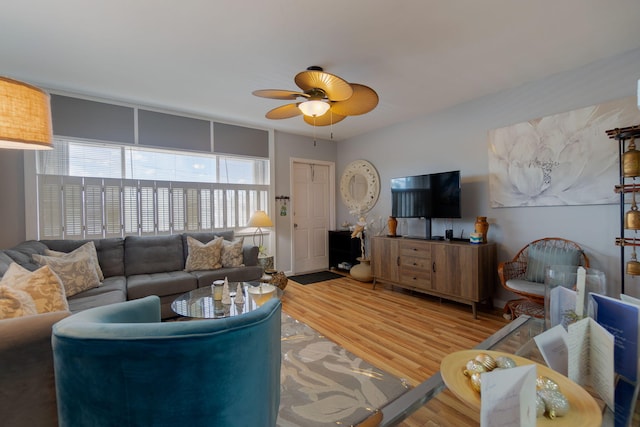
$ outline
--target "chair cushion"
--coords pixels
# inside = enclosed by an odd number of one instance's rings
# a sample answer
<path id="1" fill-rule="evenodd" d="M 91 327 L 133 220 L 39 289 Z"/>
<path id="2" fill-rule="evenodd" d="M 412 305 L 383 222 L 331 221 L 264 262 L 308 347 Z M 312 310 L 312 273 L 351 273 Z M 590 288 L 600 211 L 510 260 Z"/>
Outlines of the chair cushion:
<path id="1" fill-rule="evenodd" d="M 536 282 L 529 281 L 522 279 L 511 279 L 506 282 L 506 286 L 514 291 L 521 292 L 538 295 L 544 298 L 544 284 Z"/>
<path id="2" fill-rule="evenodd" d="M 526 281 L 544 283 L 546 267 L 553 265 L 565 265 L 578 266 L 580 261 L 580 251 L 576 249 L 566 248 L 561 248 L 535 244 L 528 247 L 528 258 L 525 276 Z"/>

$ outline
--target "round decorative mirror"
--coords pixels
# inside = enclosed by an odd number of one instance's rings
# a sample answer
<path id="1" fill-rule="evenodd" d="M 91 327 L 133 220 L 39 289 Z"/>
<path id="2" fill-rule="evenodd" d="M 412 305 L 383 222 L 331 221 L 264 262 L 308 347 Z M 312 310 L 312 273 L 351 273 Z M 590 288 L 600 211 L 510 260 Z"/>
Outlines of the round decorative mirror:
<path id="1" fill-rule="evenodd" d="M 350 211 L 357 211 L 357 214 L 362 214 L 367 212 L 373 208 L 379 196 L 380 188 L 379 176 L 374 166 L 366 160 L 356 160 L 347 165 L 341 177 L 340 188 L 342 199 Z"/>

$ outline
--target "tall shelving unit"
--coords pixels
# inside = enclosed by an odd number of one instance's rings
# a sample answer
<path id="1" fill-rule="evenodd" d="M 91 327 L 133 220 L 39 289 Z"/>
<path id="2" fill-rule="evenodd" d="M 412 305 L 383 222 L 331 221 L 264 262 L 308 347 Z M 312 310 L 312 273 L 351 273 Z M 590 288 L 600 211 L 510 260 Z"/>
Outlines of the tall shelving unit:
<path id="1" fill-rule="evenodd" d="M 626 141 L 632 141 L 637 138 L 640 144 L 640 125 L 612 129 L 605 131 L 610 139 L 614 139 L 618 142 L 619 154 L 619 184 L 615 186 L 615 191 L 620 194 L 620 237 L 616 238 L 616 245 L 620 246 L 620 269 L 621 293 L 625 293 L 625 277 L 627 274 L 627 263 L 625 254 L 626 247 L 632 247 L 632 254 L 635 254 L 640 246 L 640 234 L 638 229 L 629 229 L 625 227 L 625 217 L 628 211 L 627 205 L 633 206 L 626 199 L 625 195 L 629 193 L 636 202 L 640 204 L 640 163 L 637 168 L 638 173 L 630 175 L 625 173 L 624 160 L 625 154 L 629 148 Z M 636 159 L 640 159 L 640 153 L 633 153 L 637 155 Z M 633 233 L 632 237 L 626 237 L 631 233 Z M 632 145 L 630 152 L 635 149 Z"/>

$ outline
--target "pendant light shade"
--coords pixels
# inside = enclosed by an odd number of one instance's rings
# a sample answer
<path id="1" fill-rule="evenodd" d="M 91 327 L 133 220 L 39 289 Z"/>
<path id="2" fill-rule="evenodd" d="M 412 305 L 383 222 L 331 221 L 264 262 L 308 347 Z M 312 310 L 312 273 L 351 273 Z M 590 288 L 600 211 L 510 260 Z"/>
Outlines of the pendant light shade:
<path id="1" fill-rule="evenodd" d="M 299 104 L 298 108 L 302 111 L 304 115 L 314 117 L 318 117 L 323 115 L 329 110 L 330 106 L 327 102 L 322 101 L 318 100 L 312 100 L 304 102 Z"/>
<path id="2" fill-rule="evenodd" d="M 4 77 L 0 77 L 0 148 L 31 150 L 38 149 L 52 149 L 52 130 L 49 94 L 36 87 Z"/>

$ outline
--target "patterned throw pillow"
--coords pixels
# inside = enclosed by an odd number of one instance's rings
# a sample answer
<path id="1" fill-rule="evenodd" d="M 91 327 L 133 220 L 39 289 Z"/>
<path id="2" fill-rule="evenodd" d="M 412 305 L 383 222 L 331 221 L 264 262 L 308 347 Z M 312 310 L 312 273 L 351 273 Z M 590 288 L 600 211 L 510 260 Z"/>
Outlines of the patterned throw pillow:
<path id="1" fill-rule="evenodd" d="M 0 286 L 7 286 L 28 293 L 34 301 L 37 313 L 40 313 L 69 310 L 64 288 L 60 280 L 52 270 L 47 266 L 42 267 L 32 273 L 16 263 L 12 263 L 0 282 Z"/>
<path id="2" fill-rule="evenodd" d="M 223 239 L 223 243 L 221 259 L 223 267 L 240 267 L 244 266 L 243 261 L 243 244 L 244 238 L 242 237 L 232 242 L 227 241 Z"/>
<path id="3" fill-rule="evenodd" d="M 78 253 L 73 255 L 69 254 L 63 257 L 59 257 L 45 256 L 36 254 L 32 255 L 33 259 L 41 265 L 47 265 L 60 279 L 64 287 L 67 297 L 72 296 L 86 290 L 100 286 L 100 280 L 98 276 L 93 262 L 88 254 L 84 253 Z"/>
<path id="4" fill-rule="evenodd" d="M 84 253 L 88 255 L 94 265 L 95 269 L 100 281 L 104 281 L 104 276 L 99 264 L 96 248 L 94 242 L 89 242 L 72 251 L 68 253 L 45 249 L 44 255 L 48 256 L 59 257 L 73 256 L 75 255 Z"/>
<path id="5" fill-rule="evenodd" d="M 0 319 L 5 319 L 37 314 L 37 310 L 33 299 L 27 292 L 4 285 L 0 285 Z"/>
<path id="6" fill-rule="evenodd" d="M 190 236 L 187 236 L 188 250 L 188 254 L 186 262 L 185 271 L 208 270 L 214 270 L 222 267 L 221 260 L 221 255 L 223 243 L 223 237 L 218 237 L 205 244 Z"/>

